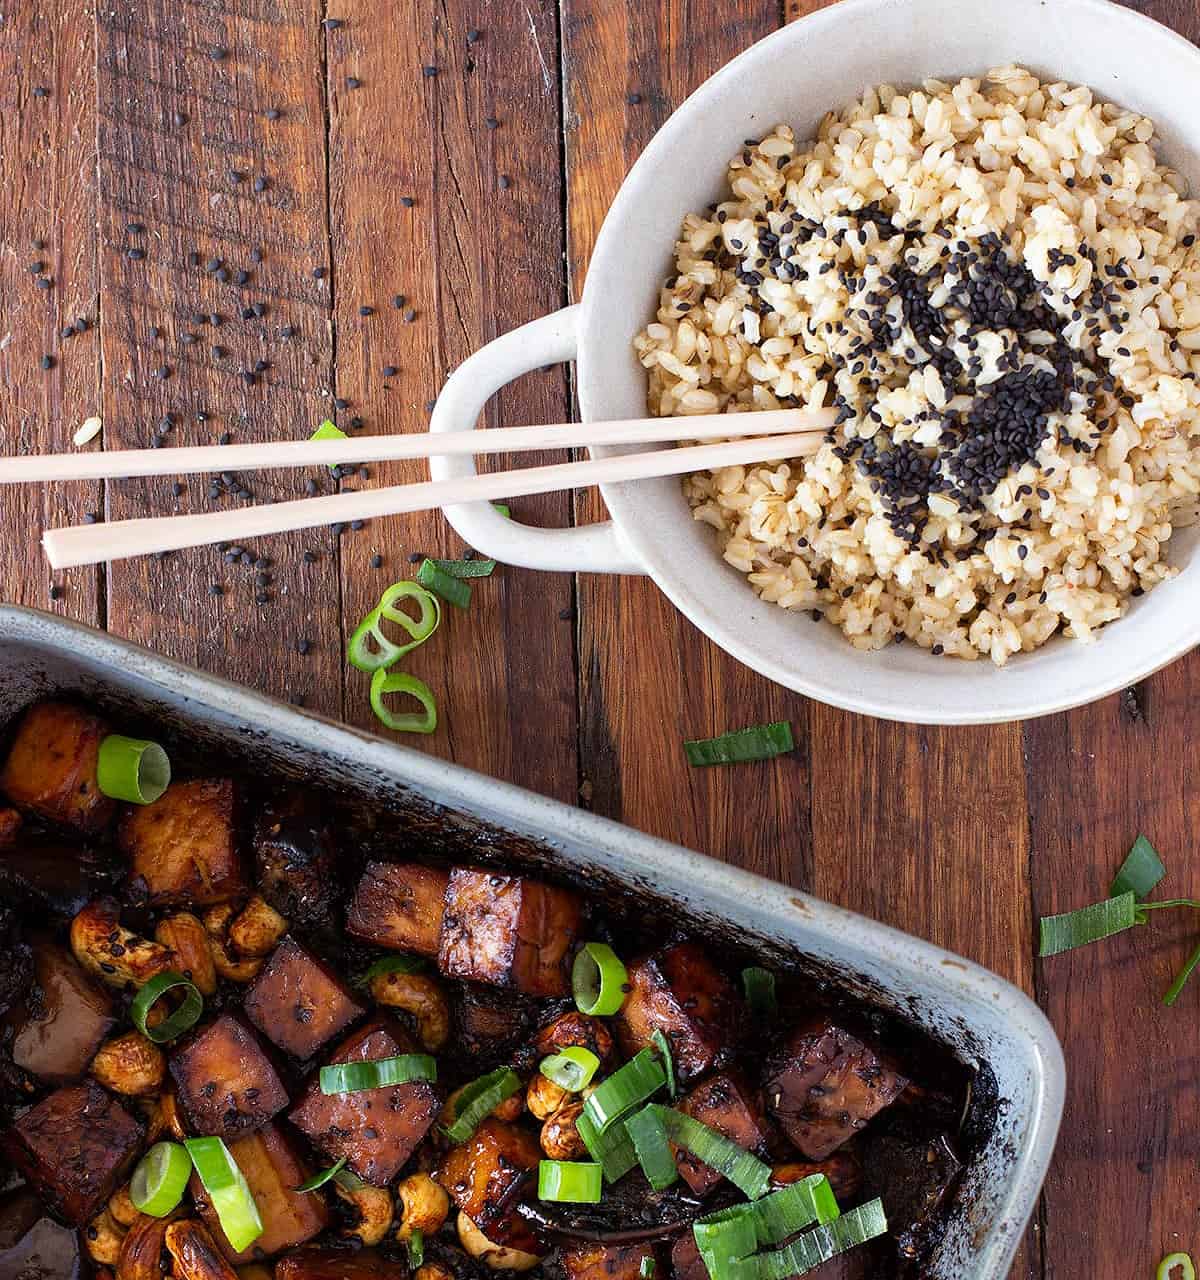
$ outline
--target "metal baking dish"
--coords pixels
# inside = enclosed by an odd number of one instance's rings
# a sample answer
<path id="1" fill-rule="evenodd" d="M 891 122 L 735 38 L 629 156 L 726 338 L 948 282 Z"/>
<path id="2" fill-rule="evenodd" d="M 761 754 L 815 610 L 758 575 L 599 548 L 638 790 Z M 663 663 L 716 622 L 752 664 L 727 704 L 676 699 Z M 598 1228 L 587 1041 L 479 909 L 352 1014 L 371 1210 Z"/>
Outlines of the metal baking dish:
<path id="1" fill-rule="evenodd" d="M 322 782 L 354 805 L 393 811 L 406 840 L 419 840 L 426 848 L 542 866 L 601 887 L 635 894 L 652 906 L 694 917 L 703 928 L 739 938 L 906 1018 L 948 1045 L 979 1072 L 970 1118 L 984 1135 L 929 1273 L 938 1280 L 1002 1280 L 1035 1204 L 1053 1150 L 1063 1100 L 1064 1066 L 1059 1044 L 1043 1014 L 1023 993 L 989 972 L 917 939 L 782 886 L 578 810 L 297 710 L 83 627 L 34 611 L 0 606 L 0 724 L 37 697 L 71 692 L 140 720 L 152 719 L 202 749 L 253 762 L 257 771 Z"/>

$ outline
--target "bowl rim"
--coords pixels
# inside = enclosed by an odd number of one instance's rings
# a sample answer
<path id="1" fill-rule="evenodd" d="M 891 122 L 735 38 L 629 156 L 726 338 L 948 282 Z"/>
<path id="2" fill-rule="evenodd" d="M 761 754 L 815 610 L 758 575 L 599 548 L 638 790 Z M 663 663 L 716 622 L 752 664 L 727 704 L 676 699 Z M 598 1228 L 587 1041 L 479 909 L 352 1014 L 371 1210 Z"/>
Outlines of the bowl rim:
<path id="1" fill-rule="evenodd" d="M 1002 669 L 990 669 L 979 681 L 1002 679 L 1010 686 L 1001 705 L 959 703 L 948 697 L 906 703 L 904 693 L 886 701 L 814 671 L 803 671 L 758 649 L 746 628 L 730 624 L 722 614 L 709 606 L 700 585 L 679 569 L 665 542 L 641 522 L 639 491 L 633 484 L 601 485 L 603 498 L 624 542 L 676 608 L 714 642 L 746 666 L 785 687 L 842 710 L 905 723 L 964 725 L 1005 723 L 1058 713 L 1108 697 L 1151 676 L 1200 644 L 1200 609 L 1190 619 L 1182 608 L 1178 630 L 1139 650 L 1137 660 L 1120 663 L 1084 683 L 1013 696 L 1012 689 L 1035 687 L 1021 678 L 1020 660 L 1034 655 L 1018 654 Z M 591 369 L 589 331 L 605 262 L 619 253 L 619 241 L 636 213 L 637 188 L 660 163 L 666 163 L 696 115 L 712 99 L 762 59 L 778 54 L 779 47 L 845 23 L 869 24 L 872 15 L 896 7 L 897 0 L 842 0 L 773 31 L 732 58 L 692 91 L 659 128 L 625 176 L 598 233 L 582 295 L 577 362 L 579 402 L 583 421 L 598 420 L 596 379 Z M 1175 31 L 1144 14 L 1109 0 L 1055 0 L 1056 7 L 1134 26 L 1139 36 L 1194 62 L 1200 79 L 1200 49 Z M 1116 643 L 1107 633 L 1115 620 L 1091 644 Z M 901 0 L 906 7 L 917 7 L 923 0 Z M 1173 582 L 1161 582 L 1154 591 L 1168 590 Z M 875 655 L 860 653 L 863 662 Z M 1040 0 L 1024 0 L 1031 7 Z"/>

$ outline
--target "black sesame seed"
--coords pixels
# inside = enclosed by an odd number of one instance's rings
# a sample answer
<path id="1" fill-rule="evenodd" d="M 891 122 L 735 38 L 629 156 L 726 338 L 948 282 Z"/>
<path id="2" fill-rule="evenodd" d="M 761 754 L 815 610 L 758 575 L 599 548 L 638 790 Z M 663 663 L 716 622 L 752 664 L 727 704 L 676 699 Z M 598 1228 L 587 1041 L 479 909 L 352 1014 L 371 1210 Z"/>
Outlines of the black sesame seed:
<path id="1" fill-rule="evenodd" d="M 406 304 L 406 297 L 402 294 L 398 294 L 393 297 L 392 304 L 395 309 L 403 309 Z"/>
<path id="2" fill-rule="evenodd" d="M 396 376 L 399 371 L 396 366 L 389 365 L 385 365 L 382 370 L 382 373 L 385 378 L 390 378 Z"/>
<path id="3" fill-rule="evenodd" d="M 335 397 L 334 402 L 335 408 L 339 410 L 344 410 L 350 407 L 350 402 L 346 399 L 339 397 Z"/>
<path id="4" fill-rule="evenodd" d="M 46 290 L 52 289 L 53 281 L 50 277 L 42 276 L 37 279 L 36 284 L 39 289 Z"/>
<path id="5" fill-rule="evenodd" d="M 410 308 L 405 311 L 403 318 L 406 323 L 413 323 L 417 317 L 417 313 L 414 309 Z"/>
<path id="6" fill-rule="evenodd" d="M 639 105 L 642 101 L 642 97 L 640 93 L 635 92 L 631 92 L 626 95 L 626 102 L 630 105 Z"/>
<path id="7" fill-rule="evenodd" d="M 49 370 L 53 368 L 55 363 L 54 359 L 51 355 L 48 354 L 41 356 L 40 365 L 43 370 Z"/>
<path id="8" fill-rule="evenodd" d="M 402 196 L 400 200 L 403 207 L 408 208 L 412 208 L 415 204 L 415 199 L 410 196 Z"/>
<path id="9" fill-rule="evenodd" d="M 271 108 L 266 111 L 266 119 L 269 121 L 276 121 L 281 118 L 282 112 L 276 108 Z"/>
<path id="10" fill-rule="evenodd" d="M 238 285 L 245 285 L 250 279 L 250 273 L 244 269 L 239 269 L 234 276 L 234 283 Z"/>
<path id="11" fill-rule="evenodd" d="M 33 91 L 35 98 L 46 98 L 49 94 L 49 90 L 44 86 L 36 86 Z"/>
<path id="12" fill-rule="evenodd" d="M 343 20 L 335 17 L 331 17 L 323 19 L 323 25 L 327 31 L 339 30 L 343 25 Z"/>
<path id="13" fill-rule="evenodd" d="M 130 247 L 127 251 L 127 257 L 132 260 L 139 261 L 146 257 L 145 251 L 138 247 Z"/>
<path id="14" fill-rule="evenodd" d="M 266 190 L 269 184 L 269 180 L 264 176 L 261 175 L 254 180 L 253 187 L 253 191 L 260 193 Z"/>
<path id="15" fill-rule="evenodd" d="M 358 77 L 348 76 L 346 79 L 346 87 L 350 90 L 355 90 L 361 87 L 361 81 Z"/>
<path id="16" fill-rule="evenodd" d="M 188 117 L 185 112 L 175 111 L 172 115 L 172 121 L 175 126 L 180 127 L 188 123 Z"/>
<path id="17" fill-rule="evenodd" d="M 315 267 L 312 271 L 312 277 L 315 279 L 320 280 L 324 278 L 326 274 L 326 268 L 322 267 Z"/>
<path id="18" fill-rule="evenodd" d="M 499 126 L 499 122 L 497 118 L 493 116 L 485 117 L 485 126 L 490 130 L 496 130 Z"/>
<path id="19" fill-rule="evenodd" d="M 361 305 L 358 310 L 360 316 L 365 317 L 371 316 L 374 312 L 374 308 L 368 305 Z"/>
<path id="20" fill-rule="evenodd" d="M 299 639 L 296 644 L 296 650 L 300 655 L 304 656 L 310 653 L 312 646 L 310 641 L 306 639 Z"/>
<path id="21" fill-rule="evenodd" d="M 310 550 L 306 550 L 303 554 L 302 559 L 305 564 L 313 564 L 318 561 L 319 557 L 316 553 Z"/>
<path id="22" fill-rule="evenodd" d="M 436 78 L 440 70 L 436 66 L 430 65 L 422 66 L 422 73 L 425 78 Z"/>
<path id="23" fill-rule="evenodd" d="M 384 561 L 383 556 L 379 554 L 372 555 L 370 562 L 370 567 L 373 569 L 378 569 L 382 568 Z"/>
<path id="24" fill-rule="evenodd" d="M 467 44 L 473 44 L 478 42 L 481 38 L 482 33 L 478 29 L 472 28 L 467 30 L 466 35 Z"/>
<path id="25" fill-rule="evenodd" d="M 500 189 L 507 189 L 512 185 L 512 181 L 509 175 L 505 174 L 501 174 L 499 177 L 498 182 Z"/>
<path id="26" fill-rule="evenodd" d="M 214 61 L 222 61 L 228 56 L 228 49 L 220 46 L 212 46 L 209 51 L 209 57 Z"/>

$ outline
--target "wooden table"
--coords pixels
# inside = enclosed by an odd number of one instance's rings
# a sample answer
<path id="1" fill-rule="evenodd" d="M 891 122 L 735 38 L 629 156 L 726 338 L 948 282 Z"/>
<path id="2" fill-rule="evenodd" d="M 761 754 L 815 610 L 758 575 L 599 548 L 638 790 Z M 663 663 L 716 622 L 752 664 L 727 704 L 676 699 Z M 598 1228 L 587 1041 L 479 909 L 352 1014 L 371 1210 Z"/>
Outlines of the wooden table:
<path id="1" fill-rule="evenodd" d="M 166 444 L 303 437 L 328 413 L 377 432 L 420 431 L 443 376 L 488 338 L 578 298 L 595 234 L 624 172 L 676 103 L 735 52 L 818 3 L 753 0 L 496 0 L 248 0 L 179 4 L 158 0 L 43 0 L 6 7 L 0 25 L 0 452 L 65 449 L 82 419 L 102 415 L 107 448 L 147 446 L 168 413 Z M 1020 726 L 944 730 L 877 723 L 807 702 L 744 670 L 696 633 L 646 581 L 502 570 L 410 665 L 439 692 L 444 724 L 428 750 L 773 876 L 963 952 L 1035 993 L 1063 1038 L 1071 1075 L 1063 1134 L 1039 1214 L 1013 1275 L 1099 1280 L 1149 1276 L 1165 1251 L 1200 1247 L 1200 1169 L 1195 1131 L 1198 987 L 1169 1012 L 1157 999 L 1189 947 L 1185 918 L 1041 966 L 1034 958 L 1035 917 L 1095 899 L 1139 830 L 1152 837 L 1172 869 L 1171 892 L 1200 892 L 1193 850 L 1197 811 L 1185 787 L 1200 681 L 1196 654 L 1137 688 L 1082 711 Z M 419 552 L 456 555 L 464 549 L 436 515 L 263 543 L 267 567 L 226 563 L 214 549 L 51 577 L 37 547 L 40 528 L 95 512 L 108 518 L 239 505 L 193 478 L 179 494 L 163 479 L 0 494 L 0 597 L 52 609 L 355 724 L 371 725 L 365 680 L 341 661 L 343 636 Z M 793 722 L 798 750 L 771 766 L 690 770 L 680 741 L 774 718 Z M 571 412 L 569 377 L 561 367 L 526 377 L 491 406 L 495 424 L 562 420 Z M 521 518 L 560 524 L 598 519 L 602 503 L 587 494 L 516 502 Z M 1200 38 L 1195 0 L 1160 0 L 1138 7 Z M 258 496 L 301 493 L 305 477 L 290 473 L 250 479 Z M 416 464 L 372 468 L 392 482 L 419 478 Z M 29 266 L 39 260 L 54 287 L 40 289 Z M 59 330 L 83 317 L 87 331 L 63 339 Z"/>

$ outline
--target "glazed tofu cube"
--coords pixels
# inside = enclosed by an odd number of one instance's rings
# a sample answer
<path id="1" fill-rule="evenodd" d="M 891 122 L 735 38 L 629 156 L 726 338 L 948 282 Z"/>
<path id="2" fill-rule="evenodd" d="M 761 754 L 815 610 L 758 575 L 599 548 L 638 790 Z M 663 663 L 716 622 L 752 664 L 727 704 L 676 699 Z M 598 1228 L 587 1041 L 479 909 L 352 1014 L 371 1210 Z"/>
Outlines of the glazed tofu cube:
<path id="1" fill-rule="evenodd" d="M 767 1135 L 757 1098 L 747 1089 L 745 1082 L 731 1074 L 721 1073 L 707 1080 L 688 1094 L 678 1105 L 678 1110 L 695 1118 L 745 1149 L 761 1157 L 766 1154 Z M 676 1162 L 681 1175 L 696 1194 L 704 1196 L 724 1180 L 722 1175 L 680 1148 L 676 1153 Z"/>
<path id="2" fill-rule="evenodd" d="M 92 1218 L 120 1184 L 138 1156 L 143 1136 L 142 1126 L 106 1091 L 91 1080 L 57 1090 L 19 1117 L 0 1141 L 4 1153 L 54 1211 L 73 1224 L 80 1225 Z"/>
<path id="3" fill-rule="evenodd" d="M 440 1110 L 440 1099 L 432 1083 L 415 1081 L 393 1087 L 326 1096 L 320 1090 L 319 1073 L 312 1078 L 301 1102 L 288 1117 L 332 1162 L 345 1156 L 349 1170 L 373 1185 L 384 1186 L 394 1178 L 431 1127 Z M 329 1063 L 372 1061 L 417 1051 L 410 1035 L 391 1019 L 377 1017 L 340 1044 L 330 1056 Z"/>
<path id="4" fill-rule="evenodd" d="M 407 1264 L 395 1258 L 385 1257 L 373 1249 L 363 1249 L 352 1252 L 342 1249 L 305 1248 L 279 1260 L 275 1268 L 275 1280 L 408 1280 L 409 1272 Z"/>
<path id="5" fill-rule="evenodd" d="M 245 1250 L 238 1252 L 229 1244 L 216 1213 L 198 1177 L 193 1173 L 190 1188 L 198 1210 L 222 1252 L 236 1264 L 267 1258 L 308 1242 L 331 1223 L 331 1215 L 324 1198 L 319 1194 L 297 1193 L 294 1189 L 312 1176 L 313 1170 L 298 1156 L 289 1140 L 275 1124 L 267 1124 L 258 1132 L 230 1143 L 228 1150 L 243 1174 L 264 1224 L 264 1232 Z"/>
<path id="6" fill-rule="evenodd" d="M 348 913 L 347 932 L 383 947 L 411 952 L 433 958 L 438 955 L 448 874 L 436 868 L 415 864 L 369 862 L 357 886 Z"/>
<path id="7" fill-rule="evenodd" d="M 677 1076 L 686 1083 L 707 1073 L 724 1058 L 733 1041 L 741 1004 L 731 984 L 696 943 L 683 943 L 635 961 L 628 969 L 629 994 L 616 1018 L 618 1038 L 629 1057 L 651 1044 L 654 1030 L 661 1030 L 670 1044 Z"/>
<path id="8" fill-rule="evenodd" d="M 296 927 L 330 923 L 340 890 L 338 849 L 327 805 L 314 793 L 296 788 L 267 803 L 257 817 L 252 838 L 256 880 L 263 897 Z"/>
<path id="9" fill-rule="evenodd" d="M 170 1054 L 169 1069 L 175 1082 L 178 1100 L 193 1132 L 201 1136 L 217 1136 L 229 1141 L 259 1129 L 288 1104 L 288 1097 L 276 1069 L 254 1033 L 230 1014 L 223 1014 L 191 1036 Z"/>
<path id="10" fill-rule="evenodd" d="M 117 1022 L 110 993 L 92 981 L 66 949 L 46 940 L 34 946 L 35 990 L 25 1003 L 25 1015 L 17 1020 L 11 1051 L 14 1064 L 50 1085 L 62 1085 L 82 1077 L 99 1046 Z"/>
<path id="11" fill-rule="evenodd" d="M 96 774 L 100 743 L 109 731 L 103 720 L 80 708 L 66 703 L 49 701 L 36 704 L 24 714 L 0 776 L 0 789 L 13 805 L 59 824 L 90 834 L 98 832 L 108 825 L 116 811 L 116 804 L 99 790 Z"/>
<path id="12" fill-rule="evenodd" d="M 118 830 L 119 843 L 130 864 L 128 883 L 132 892 L 155 906 L 175 905 L 204 906 L 226 902 L 244 893 L 247 888 L 235 842 L 233 782 L 228 779 L 190 781 L 172 784 L 158 801 L 146 806 L 131 806 L 123 813 Z"/>
<path id="13" fill-rule="evenodd" d="M 853 1146 L 845 1146 L 822 1161 L 800 1161 L 777 1164 L 772 1167 L 772 1189 L 778 1189 L 815 1175 L 825 1175 L 839 1204 L 853 1203 L 858 1197 L 863 1185 L 863 1166 Z"/>
<path id="14" fill-rule="evenodd" d="M 810 1160 L 823 1160 L 867 1125 L 872 1118 L 896 1099 L 910 1081 L 878 1052 L 832 1018 L 821 1015 L 794 1031 L 784 1050 L 769 1062 L 764 1087 L 768 1111 L 803 1155 Z"/>
<path id="15" fill-rule="evenodd" d="M 273 1043 L 298 1059 L 307 1059 L 366 1011 L 329 967 L 289 937 L 280 943 L 246 993 L 243 1004 L 245 1015 Z"/>
<path id="16" fill-rule="evenodd" d="M 650 1244 L 605 1245 L 597 1243 L 581 1243 L 563 1251 L 561 1262 L 569 1280 L 641 1280 L 641 1269 L 645 1260 L 654 1258 L 654 1250 Z"/>
<path id="17" fill-rule="evenodd" d="M 677 1236 L 672 1247 L 671 1263 L 674 1280 L 709 1280 L 709 1274 L 696 1243 L 693 1232 L 685 1231 Z"/>
<path id="18" fill-rule="evenodd" d="M 495 1239 L 494 1230 L 506 1217 L 513 1202 L 538 1166 L 542 1153 L 537 1140 L 528 1132 L 490 1116 L 482 1122 L 468 1141 L 451 1149 L 433 1175 L 458 1207 L 491 1239 Z"/>
<path id="19" fill-rule="evenodd" d="M 533 996 L 557 997 L 570 994 L 569 964 L 580 929 L 582 910 L 578 895 L 525 877 L 510 876 L 486 869 L 455 868 L 447 886 L 438 960 L 441 971 L 449 976 L 517 989 Z"/>

